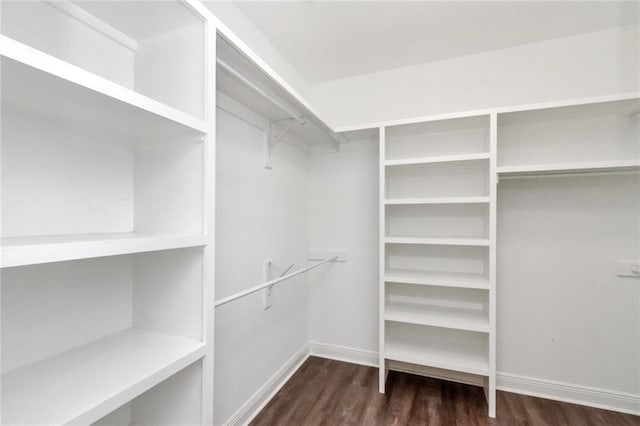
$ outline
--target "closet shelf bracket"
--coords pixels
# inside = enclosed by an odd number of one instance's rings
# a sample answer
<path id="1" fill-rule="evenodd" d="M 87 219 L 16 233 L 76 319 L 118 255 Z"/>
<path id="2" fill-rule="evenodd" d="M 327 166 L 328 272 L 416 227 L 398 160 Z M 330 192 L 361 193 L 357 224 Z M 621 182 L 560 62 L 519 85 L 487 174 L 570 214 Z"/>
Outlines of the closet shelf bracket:
<path id="1" fill-rule="evenodd" d="M 272 123 L 276 123 L 284 121 L 296 122 L 301 126 L 305 126 L 309 124 L 309 120 L 287 105 L 280 102 L 280 100 L 273 96 L 233 67 L 220 58 L 216 58 L 216 63 L 224 70 L 258 95 L 272 104 L 278 109 L 287 115 L 287 118 L 270 122 L 270 129 Z M 344 136 L 335 132 L 328 126 L 318 119 L 316 120 L 310 120 L 312 124 L 324 132 L 332 139 L 331 144 L 336 151 L 340 151 L 340 145 L 348 142 Z M 271 131 L 269 128 L 267 142 L 267 150 L 265 150 L 265 168 L 270 169 L 269 158 L 268 154 L 271 148 L 268 144 L 272 140 Z M 290 125 L 285 129 L 280 136 L 276 137 L 275 142 L 270 144 L 273 145 L 283 137 L 289 129 Z"/>
<path id="2" fill-rule="evenodd" d="M 291 128 L 294 123 L 299 120 L 293 118 L 287 118 L 279 120 L 269 122 L 268 127 L 265 133 L 264 165 L 264 169 L 272 169 L 271 162 L 271 158 L 273 149 L 278 142 L 280 142 Z M 275 124 L 286 123 L 286 124 L 278 134 L 274 136 Z M 302 125 L 307 125 L 306 119 Z"/>

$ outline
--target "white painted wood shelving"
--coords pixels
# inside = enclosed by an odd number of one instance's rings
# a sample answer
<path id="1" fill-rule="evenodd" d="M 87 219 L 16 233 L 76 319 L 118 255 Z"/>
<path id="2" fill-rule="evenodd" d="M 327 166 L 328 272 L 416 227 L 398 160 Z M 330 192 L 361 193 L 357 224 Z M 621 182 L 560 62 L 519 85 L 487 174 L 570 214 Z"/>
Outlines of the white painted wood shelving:
<path id="1" fill-rule="evenodd" d="M 496 194 L 495 167 L 495 115 L 486 114 L 456 119 L 438 120 L 380 128 L 380 215 L 381 219 L 380 288 L 380 391 L 384 393 L 386 372 L 391 369 L 452 378 L 485 386 L 491 416 L 495 413 L 495 213 Z"/>
<path id="2" fill-rule="evenodd" d="M 0 43 L 2 90 L 2 237 L 0 247 L 2 290 L 2 347 L 1 424 L 208 424 L 212 422 L 212 325 L 213 193 L 213 94 L 207 95 L 214 79 L 215 29 L 196 1 L 137 2 L 3 1 Z"/>
<path id="3" fill-rule="evenodd" d="M 637 92 L 611 96 L 465 112 L 379 124 L 380 138 L 380 391 L 384 393 L 387 370 L 394 369 L 485 386 L 489 415 L 495 417 L 496 331 L 496 218 L 498 179 L 526 179 L 541 176 L 597 175 L 601 173 L 627 173 L 640 171 L 640 96 Z M 354 126 L 341 131 L 362 131 L 369 126 Z"/>
<path id="4" fill-rule="evenodd" d="M 519 177 L 584 173 L 627 172 L 640 170 L 640 101 L 637 94 L 630 94 L 558 105 L 550 104 L 534 108 L 515 109 L 498 114 L 498 174 L 502 177 Z"/>
<path id="5" fill-rule="evenodd" d="M 323 119 L 274 73 L 267 67 L 260 66 L 259 59 L 254 53 L 238 45 L 239 40 L 233 40 L 225 34 L 219 33 L 217 39 L 217 108 L 254 127 L 267 132 L 265 152 L 265 166 L 269 169 L 269 158 L 279 142 L 290 143 L 308 154 L 315 149 L 339 149 L 340 144 L 347 141 L 344 136 L 336 133 L 327 125 Z"/>

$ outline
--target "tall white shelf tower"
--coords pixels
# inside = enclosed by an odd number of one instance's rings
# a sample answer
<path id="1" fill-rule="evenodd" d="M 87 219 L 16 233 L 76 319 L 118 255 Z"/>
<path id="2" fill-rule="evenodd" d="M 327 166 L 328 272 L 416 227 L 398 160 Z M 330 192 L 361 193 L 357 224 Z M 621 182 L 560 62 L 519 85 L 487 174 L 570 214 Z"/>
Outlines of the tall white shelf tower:
<path id="1" fill-rule="evenodd" d="M 1 424 L 212 424 L 213 359 L 213 156 L 215 105 L 215 30 L 199 2 L 186 1 L 142 2 L 2 1 L 2 33 L 0 37 L 2 117 L 1 177 L 2 225 L 1 255 L 2 339 Z"/>
<path id="2" fill-rule="evenodd" d="M 443 118 L 380 128 L 380 392 L 384 392 L 388 369 L 406 371 L 484 386 L 490 415 L 495 417 L 495 370 L 496 180 L 496 114 Z"/>

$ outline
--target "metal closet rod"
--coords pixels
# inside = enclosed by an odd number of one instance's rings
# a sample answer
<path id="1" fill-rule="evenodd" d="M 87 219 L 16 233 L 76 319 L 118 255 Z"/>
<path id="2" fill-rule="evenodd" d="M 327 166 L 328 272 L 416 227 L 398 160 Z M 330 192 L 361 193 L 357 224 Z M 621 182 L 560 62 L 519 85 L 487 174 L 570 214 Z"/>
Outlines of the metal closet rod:
<path id="1" fill-rule="evenodd" d="M 216 57 L 216 63 L 226 70 L 235 77 L 261 96 L 266 99 L 286 113 L 290 116 L 290 118 L 295 120 L 303 126 L 307 125 L 309 122 L 305 117 L 297 114 L 281 103 L 251 81 L 238 71 L 221 59 Z M 325 131 L 335 142 L 336 147 L 345 142 L 344 137 L 333 132 L 328 129 Z"/>
<path id="2" fill-rule="evenodd" d="M 304 126 L 304 125 L 308 124 L 308 120 L 303 117 L 296 114 L 288 108 L 275 99 L 251 81 L 238 71 L 228 64 L 219 58 L 216 58 L 216 62 L 235 77 L 253 90 L 261 96 L 269 101 L 286 113 L 293 119 L 294 119 Z"/>
<path id="3" fill-rule="evenodd" d="M 301 274 L 329 262 L 336 261 L 339 256 L 334 256 L 332 257 L 326 258 L 319 262 L 275 279 L 253 287 L 219 300 L 215 302 L 214 307 L 218 307 L 226 304 L 238 299 L 254 293 L 268 287 L 270 287 L 276 284 Z"/>

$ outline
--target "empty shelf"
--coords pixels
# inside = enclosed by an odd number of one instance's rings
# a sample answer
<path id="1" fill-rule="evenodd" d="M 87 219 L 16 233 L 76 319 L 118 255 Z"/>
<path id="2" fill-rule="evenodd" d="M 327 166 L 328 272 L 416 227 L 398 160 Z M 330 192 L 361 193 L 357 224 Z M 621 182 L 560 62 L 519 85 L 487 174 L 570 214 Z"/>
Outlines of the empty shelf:
<path id="1" fill-rule="evenodd" d="M 486 289 L 490 287 L 488 278 L 480 274 L 456 273 L 426 272 L 421 271 L 399 270 L 390 270 L 385 273 L 384 278 L 385 282 L 392 282 L 404 284 L 426 285 L 450 287 L 461 288 Z"/>
<path id="2" fill-rule="evenodd" d="M 407 244 L 430 245 L 444 245 L 467 246 L 490 246 L 490 240 L 485 238 L 433 238 L 411 237 L 385 237 L 384 242 L 388 244 Z"/>
<path id="3" fill-rule="evenodd" d="M 128 329 L 47 359 L 2 375 L 2 424 L 90 424 L 204 356 L 206 348 L 202 342 L 192 339 L 136 329 Z"/>
<path id="4" fill-rule="evenodd" d="M 476 347 L 478 342 L 466 341 L 464 335 L 460 335 L 458 344 L 452 345 L 448 342 L 443 341 L 437 336 L 425 337 L 422 341 L 394 336 L 387 333 L 384 355 L 386 359 L 437 368 L 485 376 L 489 375 L 489 364 L 486 350 L 480 346 Z M 468 333 L 463 331 L 447 331 L 451 333 Z M 425 343 L 426 339 L 430 343 Z"/>
<path id="5" fill-rule="evenodd" d="M 619 160 L 617 161 L 589 162 L 579 163 L 548 164 L 513 166 L 502 166 L 497 169 L 499 175 L 503 177 L 554 174 L 586 173 L 595 172 L 593 173 L 604 172 L 629 171 L 640 170 L 640 160 Z"/>
<path id="6" fill-rule="evenodd" d="M 490 153 L 474 153 L 472 154 L 466 154 L 452 155 L 428 157 L 409 158 L 403 159 L 388 160 L 384 161 L 385 166 L 392 166 L 413 165 L 420 164 L 441 163 L 454 162 L 469 161 L 486 160 L 490 158 Z"/>
<path id="7" fill-rule="evenodd" d="M 0 267 L 10 267 L 30 265 L 52 262 L 83 259 L 106 256 L 137 253 L 188 247 L 204 246 L 207 242 L 207 237 L 203 235 L 174 235 L 131 233 L 110 233 L 106 234 L 92 234 L 57 236 L 43 236 L 4 238 L 1 241 Z"/>
<path id="8" fill-rule="evenodd" d="M 489 329 L 488 317 L 485 311 L 476 309 L 468 309 L 431 305 L 408 303 L 393 302 L 386 304 L 384 317 L 386 321 L 391 321 L 463 330 L 488 333 Z"/>
<path id="9" fill-rule="evenodd" d="M 392 360 L 431 367 L 480 375 L 487 376 L 489 372 L 487 356 L 483 354 L 479 353 L 474 354 L 440 348 L 430 348 L 387 341 L 385 348 L 385 358 Z"/>
<path id="10" fill-rule="evenodd" d="M 0 53 L 3 57 L 2 68 L 3 108 L 8 107 L 31 113 L 35 116 L 48 116 L 72 122 L 93 125 L 116 126 L 120 129 L 128 129 L 135 134 L 164 138 L 170 135 L 188 134 L 201 135 L 207 132 L 207 124 L 203 121 L 92 73 L 6 37 L 0 35 Z"/>
<path id="11" fill-rule="evenodd" d="M 479 196 L 481 197 L 442 197 L 420 198 L 409 198 L 387 199 L 385 201 L 385 205 L 417 205 L 440 204 L 473 204 L 490 203 L 490 197 Z"/>

